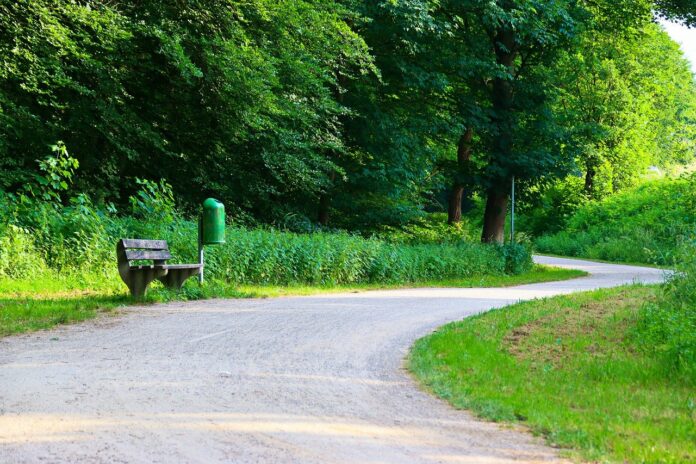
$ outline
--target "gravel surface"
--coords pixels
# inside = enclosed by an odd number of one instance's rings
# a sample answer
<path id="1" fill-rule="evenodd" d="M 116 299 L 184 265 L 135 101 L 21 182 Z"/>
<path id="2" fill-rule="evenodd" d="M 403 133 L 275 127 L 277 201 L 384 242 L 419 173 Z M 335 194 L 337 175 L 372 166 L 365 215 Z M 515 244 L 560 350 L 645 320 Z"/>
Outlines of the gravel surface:
<path id="1" fill-rule="evenodd" d="M 591 276 L 566 282 L 538 284 L 502 289 L 416 289 L 257 300 L 214 300 L 128 308 L 118 317 L 103 317 L 87 323 L 0 340 L 0 463 L 199 463 L 332 462 L 377 463 L 485 463 L 558 461 L 557 452 L 523 431 L 478 420 L 422 392 L 403 369 L 403 360 L 412 342 L 444 323 L 521 300 L 636 282 L 658 282 L 663 276 L 660 270 L 538 256 L 537 262 L 586 270 Z"/>

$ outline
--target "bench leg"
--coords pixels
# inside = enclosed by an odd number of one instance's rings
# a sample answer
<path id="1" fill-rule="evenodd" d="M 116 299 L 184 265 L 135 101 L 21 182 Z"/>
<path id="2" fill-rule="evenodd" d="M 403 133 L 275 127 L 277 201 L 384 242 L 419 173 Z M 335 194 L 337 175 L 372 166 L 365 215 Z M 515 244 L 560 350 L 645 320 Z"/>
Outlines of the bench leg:
<path id="1" fill-rule="evenodd" d="M 181 289 L 185 281 L 189 278 L 196 275 L 200 274 L 200 268 L 195 269 L 170 269 L 166 275 L 158 277 L 158 280 L 163 283 L 166 287 L 170 289 L 177 290 Z"/>
<path id="2" fill-rule="evenodd" d="M 132 296 L 137 299 L 142 299 L 145 295 L 148 287 L 151 282 L 163 275 L 161 274 L 165 271 L 153 269 L 144 269 L 140 270 L 134 270 L 129 272 L 126 278 L 123 279 L 130 291 Z"/>

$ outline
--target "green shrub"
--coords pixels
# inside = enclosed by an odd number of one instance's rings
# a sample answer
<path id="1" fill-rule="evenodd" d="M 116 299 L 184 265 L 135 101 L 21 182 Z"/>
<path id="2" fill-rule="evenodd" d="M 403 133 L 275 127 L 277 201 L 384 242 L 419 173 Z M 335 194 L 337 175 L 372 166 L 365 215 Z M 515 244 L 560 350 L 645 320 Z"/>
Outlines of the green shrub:
<path id="1" fill-rule="evenodd" d="M 505 259 L 505 272 L 509 274 L 518 274 L 530 270 L 533 264 L 532 254 L 529 246 L 517 243 L 518 244 L 513 243 L 503 246 L 502 248 Z"/>
<path id="2" fill-rule="evenodd" d="M 542 236 L 534 243 L 538 252 L 618 261 L 667 265 L 674 262 L 678 247 L 696 225 L 696 175 L 690 177 L 674 180 L 665 179 L 647 182 L 631 190 L 616 194 L 600 201 L 590 202 L 578 209 L 568 222 L 566 230 L 553 235 Z"/>
<path id="3" fill-rule="evenodd" d="M 269 230 L 251 230 L 233 228 L 228 230 L 227 243 L 221 247 L 211 248 L 207 256 L 207 271 L 216 278 L 241 283 L 262 283 L 275 284 L 304 283 L 318 285 L 350 284 L 365 282 L 409 282 L 466 277 L 482 274 L 503 274 L 507 271 L 517 273 L 527 269 L 524 263 L 531 262 L 531 256 L 527 250 L 519 249 L 514 253 L 515 265 L 510 265 L 509 249 L 505 247 L 489 246 L 462 242 L 455 244 L 420 244 L 410 245 L 389 243 L 374 238 L 366 239 L 343 233 L 327 233 L 299 234 Z"/>
<path id="4" fill-rule="evenodd" d="M 564 229 L 568 221 L 582 204 L 586 203 L 587 199 L 584 193 L 583 187 L 584 179 L 574 176 L 570 176 L 557 182 L 547 189 L 542 191 L 533 187 L 525 193 L 535 201 L 527 202 L 522 202 L 517 220 L 517 228 L 537 237 L 546 234 L 559 232 Z"/>
<path id="5" fill-rule="evenodd" d="M 637 334 L 642 346 L 648 351 L 652 353 L 656 352 L 665 359 L 665 364 L 671 373 L 675 372 L 683 374 L 696 385 L 696 243 L 683 247 L 679 256 L 679 264 L 675 272 L 667 281 L 657 302 L 646 304 L 641 313 Z"/>

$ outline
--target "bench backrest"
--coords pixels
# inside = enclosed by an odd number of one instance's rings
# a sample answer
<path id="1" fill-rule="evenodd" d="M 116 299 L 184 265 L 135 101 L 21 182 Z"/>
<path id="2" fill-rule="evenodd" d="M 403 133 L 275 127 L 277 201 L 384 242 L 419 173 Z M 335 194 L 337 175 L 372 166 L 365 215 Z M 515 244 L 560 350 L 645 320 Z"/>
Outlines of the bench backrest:
<path id="1" fill-rule="evenodd" d="M 164 264 L 167 260 L 171 259 L 171 255 L 169 251 L 167 242 L 162 240 L 121 239 L 117 245 L 117 256 L 119 264 L 125 264 L 135 260 L 152 260 L 156 264 Z"/>

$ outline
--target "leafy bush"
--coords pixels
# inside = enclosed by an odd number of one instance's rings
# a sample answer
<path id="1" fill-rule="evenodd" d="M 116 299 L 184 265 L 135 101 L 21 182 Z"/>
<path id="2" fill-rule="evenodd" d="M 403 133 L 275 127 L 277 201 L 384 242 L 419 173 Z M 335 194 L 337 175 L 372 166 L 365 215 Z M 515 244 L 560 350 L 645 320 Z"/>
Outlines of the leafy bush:
<path id="1" fill-rule="evenodd" d="M 456 245 L 402 245 L 392 244 L 376 239 L 365 239 L 344 233 L 327 233 L 299 234 L 266 230 L 230 229 L 225 246 L 210 250 L 207 271 L 216 277 L 240 283 L 261 283 L 284 284 L 290 283 L 325 284 L 347 284 L 365 282 L 410 282 L 422 280 L 464 277 L 479 274 L 501 274 L 505 272 L 505 253 L 497 248 L 463 243 Z"/>
<path id="2" fill-rule="evenodd" d="M 533 264 L 532 254 L 529 246 L 517 243 L 512 243 L 502 247 L 505 259 L 505 271 L 509 274 L 518 274 L 530 270 Z"/>
<path id="3" fill-rule="evenodd" d="M 640 322 L 638 330 L 638 337 L 643 347 L 650 352 L 655 352 L 663 356 L 670 371 L 683 373 L 696 385 L 696 243 L 684 247 L 681 251 L 678 265 L 676 271 L 668 280 L 662 291 L 662 295 L 657 302 L 646 304 L 641 313 Z"/>
<path id="4" fill-rule="evenodd" d="M 293 283 L 317 285 L 406 282 L 460 278 L 486 274 L 520 273 L 531 267 L 531 253 L 523 246 L 490 246 L 464 241 L 465 228 L 447 225 L 443 217 L 432 217 L 398 233 L 394 231 L 390 241 L 377 238 L 364 238 L 341 232 L 294 233 L 268 229 L 249 229 L 242 227 L 229 227 L 226 244 L 206 249 L 206 274 L 209 279 L 251 284 L 286 284 Z M 194 262 L 197 257 L 197 221 L 187 220 L 176 208 L 171 186 L 164 181 L 137 180 L 141 190 L 129 198 L 130 210 L 120 215 L 113 205 L 96 206 L 84 193 L 66 200 L 74 169 L 77 165 L 60 143 L 52 156 L 41 162 L 47 168 L 23 192 L 11 195 L 0 192 L 0 213 L 9 227 L 0 231 L 0 274 L 12 277 L 32 277 L 43 272 L 58 271 L 55 275 L 70 275 L 82 278 L 117 279 L 115 245 L 119 238 L 163 239 L 168 241 L 173 256 L 180 262 Z"/>
<path id="5" fill-rule="evenodd" d="M 565 231 L 537 239 L 535 244 L 538 251 L 557 254 L 629 262 L 663 264 L 672 264 L 679 245 L 696 225 L 696 176 L 674 180 L 665 179 L 648 182 L 628 191 L 616 194 L 601 201 L 591 202 L 578 209 L 570 219 Z"/>

